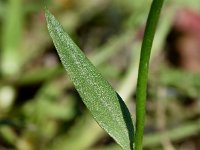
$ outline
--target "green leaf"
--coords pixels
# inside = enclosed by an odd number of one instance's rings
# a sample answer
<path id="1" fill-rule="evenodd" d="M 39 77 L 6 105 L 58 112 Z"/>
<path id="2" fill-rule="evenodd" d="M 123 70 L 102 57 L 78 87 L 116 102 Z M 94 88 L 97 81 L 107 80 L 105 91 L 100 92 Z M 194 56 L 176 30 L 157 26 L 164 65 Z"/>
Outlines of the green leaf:
<path id="1" fill-rule="evenodd" d="M 62 62 L 71 79 L 85 104 L 90 111 L 94 118 L 101 127 L 108 132 L 109 135 L 114 138 L 115 141 L 125 150 L 132 150 L 133 148 L 134 129 L 130 113 L 129 113 L 128 109 L 123 101 L 115 91 L 110 85 L 102 76 L 74 42 L 72 40 L 52 14 L 46 9 L 46 17 L 49 33 L 53 40 L 55 46 Z"/>

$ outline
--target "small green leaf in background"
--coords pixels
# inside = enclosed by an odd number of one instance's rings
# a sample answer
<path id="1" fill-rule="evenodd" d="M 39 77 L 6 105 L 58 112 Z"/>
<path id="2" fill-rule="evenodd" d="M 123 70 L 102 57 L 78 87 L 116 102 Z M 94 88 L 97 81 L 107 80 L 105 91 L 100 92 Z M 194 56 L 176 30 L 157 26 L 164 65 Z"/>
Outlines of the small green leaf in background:
<path id="1" fill-rule="evenodd" d="M 129 113 L 128 109 L 123 101 L 115 91 L 110 85 L 102 76 L 79 48 L 72 40 L 52 14 L 46 9 L 46 17 L 49 33 L 53 40 L 55 46 L 62 62 L 71 79 L 80 95 L 83 101 L 87 107 L 91 112 L 94 118 L 102 128 L 106 130 L 110 136 L 112 136 L 119 145 L 125 150 L 133 150 L 134 129 L 130 113 Z"/>

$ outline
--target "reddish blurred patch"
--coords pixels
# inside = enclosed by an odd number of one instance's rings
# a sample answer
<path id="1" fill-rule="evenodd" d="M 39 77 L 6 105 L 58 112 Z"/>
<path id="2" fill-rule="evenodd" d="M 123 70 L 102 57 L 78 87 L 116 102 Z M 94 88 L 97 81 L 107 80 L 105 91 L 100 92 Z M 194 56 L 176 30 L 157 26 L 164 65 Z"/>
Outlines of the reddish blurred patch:
<path id="1" fill-rule="evenodd" d="M 200 14 L 192 10 L 184 8 L 178 11 L 175 17 L 174 26 L 173 32 L 169 35 L 168 42 L 169 48 L 171 53 L 169 53 L 171 59 L 174 64 L 177 65 L 182 68 L 187 70 L 200 73 Z"/>
<path id="2" fill-rule="evenodd" d="M 182 32 L 189 34 L 193 34 L 191 35 L 196 36 L 199 38 L 200 38 L 200 14 L 190 9 L 184 8 L 186 9 L 180 9 L 177 13 L 175 17 L 175 19 L 174 26 L 177 31 Z"/>

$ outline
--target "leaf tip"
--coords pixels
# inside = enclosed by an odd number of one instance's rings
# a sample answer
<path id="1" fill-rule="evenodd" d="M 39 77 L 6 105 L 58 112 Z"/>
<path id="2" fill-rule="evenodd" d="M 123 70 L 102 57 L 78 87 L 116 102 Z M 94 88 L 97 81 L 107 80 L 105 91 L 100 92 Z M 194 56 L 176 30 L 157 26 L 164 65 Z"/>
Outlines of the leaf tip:
<path id="1" fill-rule="evenodd" d="M 44 9 L 45 13 L 45 17 L 48 22 L 48 19 L 51 14 L 47 7 L 45 5 Z"/>

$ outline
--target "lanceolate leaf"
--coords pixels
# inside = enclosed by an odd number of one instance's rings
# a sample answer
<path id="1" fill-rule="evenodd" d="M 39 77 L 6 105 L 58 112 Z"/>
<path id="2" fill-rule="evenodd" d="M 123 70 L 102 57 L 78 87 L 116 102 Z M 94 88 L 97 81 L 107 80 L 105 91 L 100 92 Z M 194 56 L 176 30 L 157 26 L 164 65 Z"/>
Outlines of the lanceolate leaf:
<path id="1" fill-rule="evenodd" d="M 46 18 L 49 32 L 53 40 L 55 46 L 62 62 L 64 66 L 81 97 L 83 101 L 87 107 L 91 112 L 94 118 L 102 128 L 106 130 L 110 136 L 112 136 L 119 145 L 125 150 L 132 150 L 133 148 L 134 129 L 132 121 L 131 116 L 124 102 L 113 89 L 110 85 L 102 76 L 74 42 L 71 39 L 59 23 L 50 12 L 46 9 Z"/>

